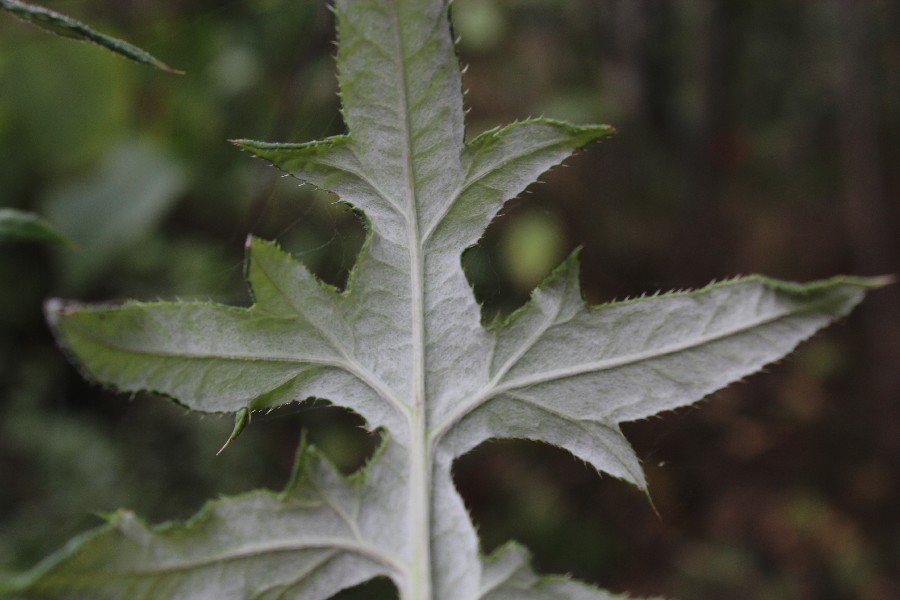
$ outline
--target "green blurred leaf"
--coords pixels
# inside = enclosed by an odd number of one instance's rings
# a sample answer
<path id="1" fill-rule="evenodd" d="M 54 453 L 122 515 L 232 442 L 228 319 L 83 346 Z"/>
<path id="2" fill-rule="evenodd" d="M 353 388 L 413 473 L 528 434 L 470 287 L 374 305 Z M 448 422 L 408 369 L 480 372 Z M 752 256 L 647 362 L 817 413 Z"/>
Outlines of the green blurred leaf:
<path id="1" fill-rule="evenodd" d="M 182 73 L 159 60 L 146 51 L 124 41 L 98 32 L 81 22 L 52 10 L 39 6 L 22 2 L 18 0 L 0 0 L 0 9 L 8 11 L 22 20 L 33 24 L 45 30 L 67 38 L 90 42 L 105 48 L 119 55 L 135 62 L 155 67 L 161 70 L 173 73 Z"/>
<path id="2" fill-rule="evenodd" d="M 459 36 L 459 42 L 463 47 L 481 51 L 490 50 L 498 44 L 506 32 L 507 24 L 506 18 L 501 7 L 491 0 L 456 0 L 453 5 L 452 17 L 455 31 Z"/>
<path id="3" fill-rule="evenodd" d="M 513 280 L 519 288 L 527 292 L 535 288 L 553 269 L 565 255 L 562 245 L 564 234 L 562 225 L 553 215 L 534 212 L 529 212 L 512 221 L 502 240 L 500 250 L 503 263 Z"/>
<path id="4" fill-rule="evenodd" d="M 0 209 L 0 243 L 14 241 L 44 241 L 72 246 L 72 241 L 47 222 L 33 214 L 13 209 Z"/>
<path id="5" fill-rule="evenodd" d="M 58 224 L 61 231 L 75 241 L 81 251 L 76 254 L 62 256 L 64 283 L 75 287 L 86 284 L 113 262 L 122 251 L 137 244 L 154 229 L 172 206 L 184 188 L 185 179 L 176 165 L 168 158 L 149 146 L 128 142 L 114 148 L 97 171 L 90 179 L 62 189 L 51 196 L 46 203 L 45 212 L 52 221 Z"/>
<path id="6" fill-rule="evenodd" d="M 50 40 L 37 44 L 16 44 L 0 71 L 0 114 L 3 118 L 0 170 L 0 197 L 5 204 L 19 206 L 18 196 L 34 194 L 35 184 L 47 185 L 67 172 L 83 171 L 102 158 L 132 127 L 135 84 L 138 80 L 137 70 L 106 52 L 73 52 L 71 45 L 60 40 Z"/>

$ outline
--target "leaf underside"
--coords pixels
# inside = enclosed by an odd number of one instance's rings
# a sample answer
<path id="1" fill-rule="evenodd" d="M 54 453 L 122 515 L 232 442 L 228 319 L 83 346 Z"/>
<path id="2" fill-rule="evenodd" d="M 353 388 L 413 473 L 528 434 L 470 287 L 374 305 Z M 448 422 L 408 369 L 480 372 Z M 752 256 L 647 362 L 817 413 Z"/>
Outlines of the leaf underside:
<path id="1" fill-rule="evenodd" d="M 169 66 L 144 50 L 120 39 L 95 31 L 87 25 L 68 16 L 40 6 L 15 0 L 0 0 L 0 10 L 4 10 L 24 21 L 35 25 L 45 30 L 60 36 L 93 43 L 132 61 L 154 67 L 161 70 L 179 74 L 183 72 Z"/>
<path id="2" fill-rule="evenodd" d="M 315 396 L 362 414 L 370 428 L 385 431 L 384 446 L 368 467 L 346 481 L 308 448 L 302 448 L 294 479 L 281 496 L 260 492 L 214 502 L 188 524 L 150 529 L 123 512 L 7 587 L 23 598 L 110 598 L 323 599 L 378 574 L 392 578 L 404 600 L 604 600 L 618 597 L 567 579 L 536 577 L 523 550 L 512 544 L 490 559 L 480 556 L 477 535 L 449 474 L 454 459 L 491 437 L 538 439 L 564 448 L 597 468 L 645 489 L 646 483 L 637 457 L 619 429 L 620 424 L 690 404 L 778 359 L 830 321 L 847 313 L 878 280 L 839 278 L 803 285 L 747 276 L 701 289 L 588 307 L 582 301 L 576 254 L 568 258 L 508 321 L 485 327 L 460 264 L 461 253 L 478 239 L 504 203 L 577 148 L 612 134 L 608 126 L 577 126 L 546 119 L 523 120 L 464 142 L 460 76 L 442 0 L 337 0 L 338 71 L 348 134 L 306 144 L 235 143 L 301 180 L 332 192 L 367 215 L 368 235 L 344 292 L 323 284 L 276 244 L 251 237 L 247 243 L 247 276 L 254 304 L 245 309 L 200 302 L 133 302 L 109 307 L 50 301 L 46 310 L 58 338 L 87 377 L 123 391 L 153 391 L 198 411 L 238 414 L 237 433 L 248 414 Z"/>

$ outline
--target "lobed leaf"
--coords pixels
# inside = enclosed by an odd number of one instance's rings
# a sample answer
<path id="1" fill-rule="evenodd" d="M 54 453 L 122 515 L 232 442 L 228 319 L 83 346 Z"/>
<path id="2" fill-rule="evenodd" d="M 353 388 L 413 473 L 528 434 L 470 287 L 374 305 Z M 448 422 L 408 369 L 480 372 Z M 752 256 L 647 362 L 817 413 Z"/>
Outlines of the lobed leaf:
<path id="1" fill-rule="evenodd" d="M 524 549 L 514 544 L 509 544 L 488 560 L 482 584 L 482 600 L 536 600 L 550 598 L 557 600 L 629 600 L 629 596 L 611 594 L 577 582 L 565 577 L 537 577 L 528 565 L 529 557 Z"/>
<path id="2" fill-rule="evenodd" d="M 531 302 L 504 324 L 495 328 L 489 354 L 489 367 L 479 390 L 444 415 L 437 415 L 431 432 L 453 456 L 459 456 L 490 436 L 539 439 L 566 448 L 599 469 L 644 488 L 646 484 L 636 457 L 617 425 L 690 404 L 786 355 L 800 342 L 834 319 L 847 313 L 861 300 L 867 288 L 879 286 L 883 280 L 843 277 L 803 285 L 791 284 L 757 276 L 736 279 L 691 292 L 668 294 L 588 308 L 582 301 L 575 254 L 560 267 L 534 295 Z"/>
<path id="3" fill-rule="evenodd" d="M 53 300 L 46 310 L 59 340 L 89 377 L 126 391 L 148 390 L 169 396 L 197 411 L 237 413 L 235 436 L 252 412 L 316 396 L 354 410 L 390 438 L 383 453 L 353 483 L 339 481 L 329 469 L 318 469 L 280 499 L 264 492 L 217 503 L 187 526 L 149 530 L 123 517 L 74 545 L 18 584 L 19 594 L 27 598 L 70 597 L 203 598 L 321 598 L 378 573 L 393 579 L 403 600 L 494 600 L 515 599 L 615 600 L 615 596 L 563 578 L 537 577 L 515 546 L 488 560 L 480 556 L 476 532 L 450 476 L 454 459 L 489 438 L 510 437 L 542 440 L 565 448 L 601 470 L 646 488 L 638 458 L 618 427 L 621 423 L 687 405 L 783 356 L 813 332 L 846 313 L 883 280 L 840 278 L 803 285 L 750 276 L 691 292 L 585 307 L 573 254 L 508 321 L 485 326 L 459 260 L 506 202 L 576 149 L 613 133 L 609 126 L 577 126 L 546 119 L 525 120 L 464 142 L 460 77 L 442 0 L 337 0 L 339 81 L 348 134 L 306 144 L 277 144 L 240 140 L 234 143 L 305 182 L 330 190 L 365 214 L 369 233 L 343 293 L 323 284 L 276 245 L 252 238 L 248 241 L 247 277 L 255 303 L 248 309 L 206 303 L 162 302 L 93 307 Z M 245 561 L 241 552 L 249 546 L 263 553 Z M 292 563 L 274 548 L 284 541 Z M 310 566 L 334 557 L 321 572 Z M 312 534 L 318 545 L 303 546 Z M 262 574 L 271 560 L 272 577 Z"/>
<path id="4" fill-rule="evenodd" d="M 292 481 L 280 495 L 262 491 L 211 502 L 186 524 L 167 524 L 150 529 L 127 510 L 108 516 L 106 525 L 76 539 L 51 560 L 39 566 L 29 575 L 0 584 L 0 591 L 14 597 L 43 598 L 62 597 L 73 600 L 230 599 L 324 600 L 344 588 L 383 574 L 400 578 L 408 567 L 403 561 L 404 525 L 399 515 L 385 510 L 396 505 L 399 487 L 397 477 L 405 457 L 391 449 L 389 441 L 382 450 L 384 457 L 363 475 L 344 478 L 311 447 L 301 444 Z"/>

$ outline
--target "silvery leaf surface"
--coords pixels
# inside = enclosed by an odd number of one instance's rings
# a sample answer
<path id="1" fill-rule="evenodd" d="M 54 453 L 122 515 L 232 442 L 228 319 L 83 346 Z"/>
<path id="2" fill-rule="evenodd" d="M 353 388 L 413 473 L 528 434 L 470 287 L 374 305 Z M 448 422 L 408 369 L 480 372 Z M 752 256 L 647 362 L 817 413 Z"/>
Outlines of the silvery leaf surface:
<path id="1" fill-rule="evenodd" d="M 400 489 L 396 478 L 402 473 L 403 456 L 393 456 L 391 447 L 381 449 L 384 460 L 347 480 L 311 448 L 304 445 L 299 450 L 292 481 L 280 495 L 263 490 L 209 503 L 185 525 L 172 523 L 150 528 L 126 510 L 108 516 L 106 525 L 79 538 L 29 574 L 7 583 L 6 591 L 14 597 L 107 600 L 162 598 L 215 600 L 231 598 L 325 600 L 342 588 L 381 574 L 397 577 L 405 567 L 399 559 L 404 542 L 404 524 L 399 514 L 391 517 Z"/>
<path id="2" fill-rule="evenodd" d="M 215 598 L 321 598 L 380 573 L 393 579 L 403 600 L 612 599 L 616 596 L 564 578 L 536 576 L 515 546 L 488 560 L 481 556 L 476 532 L 450 476 L 454 459 L 488 439 L 508 437 L 540 440 L 563 447 L 600 470 L 646 488 L 638 458 L 620 431 L 620 424 L 692 403 L 780 358 L 822 326 L 847 313 L 878 280 L 842 278 L 802 285 L 751 276 L 702 289 L 589 307 L 582 300 L 576 256 L 570 257 L 536 290 L 530 302 L 507 321 L 485 326 L 460 262 L 462 252 L 477 241 L 503 204 L 576 149 L 612 134 L 606 125 L 577 126 L 547 119 L 524 120 L 465 141 L 460 74 L 447 22 L 447 6 L 440 0 L 339 0 L 336 4 L 339 43 L 338 72 L 348 134 L 301 145 L 236 140 L 236 144 L 306 183 L 328 190 L 366 214 L 368 235 L 345 291 L 324 285 L 275 244 L 252 238 L 248 241 L 247 275 L 254 302 L 250 308 L 184 302 L 128 303 L 110 308 L 51 301 L 47 311 L 59 340 L 87 376 L 123 391 L 155 391 L 198 411 L 237 413 L 237 433 L 249 413 L 317 396 L 358 412 L 389 441 L 351 490 L 328 471 L 297 483 L 296 495 L 338 499 L 309 507 L 331 515 L 318 520 L 304 515 L 291 494 L 224 500 L 216 507 L 243 507 L 221 520 L 202 516 L 176 531 L 136 528 L 139 546 L 115 524 L 78 541 L 15 587 L 22 598 L 62 597 L 195 598 L 177 580 L 207 582 L 209 572 L 228 571 Z M 321 544 L 291 570 L 270 552 L 259 560 L 271 560 L 279 577 L 272 588 L 260 583 L 257 562 L 218 561 L 211 547 L 236 545 L 235 537 L 210 533 L 209 522 L 239 530 L 286 531 L 303 540 L 306 527 Z M 143 560 L 179 572 L 178 579 L 160 574 L 127 588 Z M 303 567 L 324 554 L 337 557 L 324 570 Z M 75 588 L 46 583 L 60 569 Z M 252 542 L 265 548 L 268 533 Z"/>

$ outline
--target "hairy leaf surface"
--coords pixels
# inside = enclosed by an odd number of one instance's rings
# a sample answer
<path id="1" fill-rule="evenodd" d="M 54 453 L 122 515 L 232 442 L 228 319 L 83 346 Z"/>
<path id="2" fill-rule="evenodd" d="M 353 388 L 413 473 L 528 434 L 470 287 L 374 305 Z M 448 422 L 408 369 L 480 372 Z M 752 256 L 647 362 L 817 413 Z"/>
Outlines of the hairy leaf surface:
<path id="1" fill-rule="evenodd" d="M 384 449 L 364 472 L 347 482 L 316 460 L 281 498 L 263 492 L 217 502 L 188 525 L 151 530 L 120 514 L 103 530 L 83 538 L 16 585 L 23 598 L 325 598 L 368 577 L 384 575 L 394 580 L 403 600 L 612 599 L 616 597 L 565 578 L 540 578 L 529 569 L 524 551 L 512 545 L 487 560 L 479 554 L 477 535 L 450 476 L 453 460 L 488 439 L 506 437 L 542 440 L 565 448 L 594 467 L 644 488 L 646 484 L 637 456 L 620 431 L 620 424 L 689 404 L 779 358 L 831 320 L 847 313 L 878 280 L 839 278 L 802 286 L 753 276 L 686 292 L 589 307 L 582 301 L 576 255 L 571 256 L 535 292 L 530 303 L 504 322 L 485 327 L 460 262 L 462 252 L 477 241 L 504 203 L 577 148 L 611 134 L 609 126 L 577 126 L 545 119 L 525 120 L 464 141 L 461 83 L 443 0 L 337 0 L 338 68 L 347 135 L 305 144 L 236 143 L 301 180 L 330 191 L 366 214 L 369 234 L 344 292 L 323 284 L 275 244 L 251 238 L 247 246 L 247 275 L 254 302 L 247 310 L 208 303 L 161 302 L 92 307 L 54 301 L 47 308 L 58 337 L 87 376 L 125 391 L 147 390 L 166 395 L 196 411 L 237 413 L 237 433 L 249 413 L 317 396 L 352 409 L 385 433 Z"/>

